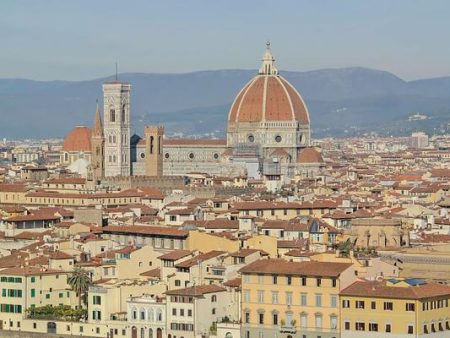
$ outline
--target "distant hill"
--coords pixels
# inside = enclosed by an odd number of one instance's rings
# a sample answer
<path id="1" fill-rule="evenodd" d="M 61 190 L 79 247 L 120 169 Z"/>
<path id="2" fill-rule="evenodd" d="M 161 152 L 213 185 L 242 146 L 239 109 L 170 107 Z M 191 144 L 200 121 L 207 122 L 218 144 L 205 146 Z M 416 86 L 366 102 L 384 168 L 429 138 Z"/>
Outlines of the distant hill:
<path id="1" fill-rule="evenodd" d="M 325 136 L 357 135 L 373 131 L 383 134 L 409 134 L 412 130 L 445 131 L 450 121 L 450 77 L 429 79 L 407 82 L 388 72 L 363 68 L 345 68 L 341 69 L 327 69 L 305 72 L 280 71 L 281 75 L 288 79 L 301 93 L 310 111 L 314 135 Z M 176 74 L 155 74 L 133 73 L 120 74 L 120 80 L 132 83 L 132 111 L 134 132 L 142 133 L 144 124 L 164 123 L 168 134 L 203 135 L 221 136 L 225 132 L 228 110 L 235 96 L 242 86 L 256 74 L 256 70 L 218 70 Z M 37 137 L 63 137 L 74 125 L 92 125 L 94 116 L 96 99 L 102 99 L 101 83 L 112 78 L 102 78 L 88 81 L 36 81 L 17 79 L 0 79 L 0 137 L 14 138 Z M 408 117 L 419 111 L 429 117 L 425 121 L 408 121 Z"/>

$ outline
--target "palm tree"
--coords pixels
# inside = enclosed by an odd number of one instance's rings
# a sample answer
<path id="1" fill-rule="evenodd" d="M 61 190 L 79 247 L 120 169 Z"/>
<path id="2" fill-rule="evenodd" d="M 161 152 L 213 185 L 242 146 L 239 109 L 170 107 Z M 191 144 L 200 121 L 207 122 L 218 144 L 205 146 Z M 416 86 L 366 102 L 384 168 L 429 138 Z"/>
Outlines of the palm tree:
<path id="1" fill-rule="evenodd" d="M 348 239 L 344 242 L 340 242 L 337 247 L 337 249 L 340 251 L 340 255 L 343 257 L 348 257 L 350 253 L 350 252 L 353 248 L 353 246 L 349 239 Z"/>
<path id="2" fill-rule="evenodd" d="M 76 267 L 73 271 L 71 275 L 68 279 L 68 282 L 73 290 L 77 293 L 78 297 L 78 308 L 81 309 L 81 299 L 85 300 L 86 297 L 85 297 L 88 290 L 89 286 L 91 283 L 91 279 L 88 273 L 85 269 L 78 267 Z"/>

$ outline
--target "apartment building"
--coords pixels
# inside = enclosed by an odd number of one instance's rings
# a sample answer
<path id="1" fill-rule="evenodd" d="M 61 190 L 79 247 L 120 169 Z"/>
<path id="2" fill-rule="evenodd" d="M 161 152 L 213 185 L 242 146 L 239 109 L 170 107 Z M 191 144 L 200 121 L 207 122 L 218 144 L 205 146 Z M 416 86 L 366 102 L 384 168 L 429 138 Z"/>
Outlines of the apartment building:
<path id="1" fill-rule="evenodd" d="M 356 338 L 360 337 L 369 338 L 401 338 L 420 337 L 441 338 L 450 337 L 450 286 L 440 284 L 428 283 L 421 279 L 390 279 L 383 281 L 357 281 L 340 292 L 341 309 L 341 318 L 342 338 Z"/>
<path id="2" fill-rule="evenodd" d="M 305 338 L 339 338 L 339 304 L 338 299 L 340 290 L 348 286 L 356 280 L 352 264 L 305 261 L 306 262 L 289 262 L 279 259 L 271 259 L 269 260 L 259 260 L 240 269 L 242 276 L 242 327 L 241 336 L 247 338 L 280 337 L 292 338 L 296 337 Z"/>
<path id="3" fill-rule="evenodd" d="M 69 273 L 61 270 L 50 269 L 28 266 L 10 268 L 0 271 L 0 284 L 1 288 L 0 301 L 0 311 L 3 321 L 0 321 L 4 329 L 20 328 L 22 319 L 26 319 L 26 311 L 30 308 L 48 305 L 68 305 L 75 306 L 78 302 L 76 294 L 72 291 L 70 286 L 67 281 Z"/>
<path id="4" fill-rule="evenodd" d="M 233 295 L 227 289 L 217 285 L 200 285 L 187 288 L 167 291 L 167 338 L 192 338 L 200 336 L 208 336 L 214 328 L 213 323 L 222 320 L 225 316 L 229 316 L 234 311 L 230 307 L 238 305 L 233 302 Z"/>

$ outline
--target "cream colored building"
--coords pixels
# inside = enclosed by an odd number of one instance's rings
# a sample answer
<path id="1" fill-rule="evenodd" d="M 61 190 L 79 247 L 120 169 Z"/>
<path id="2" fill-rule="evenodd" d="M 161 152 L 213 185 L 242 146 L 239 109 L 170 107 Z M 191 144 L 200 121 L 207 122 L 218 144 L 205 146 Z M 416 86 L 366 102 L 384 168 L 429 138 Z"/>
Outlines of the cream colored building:
<path id="1" fill-rule="evenodd" d="M 266 337 L 300 337 L 304 335 L 311 337 L 335 338 L 339 337 L 339 292 L 356 280 L 352 264 L 342 263 L 314 262 L 290 262 L 282 260 L 259 260 L 244 267 L 240 270 L 242 277 L 242 324 L 241 337 L 249 338 Z"/>

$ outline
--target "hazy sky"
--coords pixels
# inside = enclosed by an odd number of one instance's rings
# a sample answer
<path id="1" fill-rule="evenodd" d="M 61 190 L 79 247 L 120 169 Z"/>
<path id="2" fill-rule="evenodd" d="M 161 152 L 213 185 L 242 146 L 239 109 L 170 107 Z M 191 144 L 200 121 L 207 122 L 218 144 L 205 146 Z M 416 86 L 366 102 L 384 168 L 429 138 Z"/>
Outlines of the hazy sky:
<path id="1" fill-rule="evenodd" d="M 119 72 L 186 72 L 198 70 L 233 68 L 257 68 L 267 39 L 271 39 L 273 52 L 277 60 L 279 69 L 304 71 L 332 67 L 362 66 L 390 71 L 405 79 L 412 79 L 450 75 L 450 0 L 336 0 L 330 1 L 312 0 L 308 1 L 296 0 L 181 0 L 177 1 L 89 0 L 0 0 L 0 78 L 27 78 L 43 80 L 64 79 L 70 80 L 89 79 L 113 74 L 116 59 L 119 63 Z"/>

